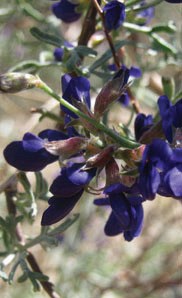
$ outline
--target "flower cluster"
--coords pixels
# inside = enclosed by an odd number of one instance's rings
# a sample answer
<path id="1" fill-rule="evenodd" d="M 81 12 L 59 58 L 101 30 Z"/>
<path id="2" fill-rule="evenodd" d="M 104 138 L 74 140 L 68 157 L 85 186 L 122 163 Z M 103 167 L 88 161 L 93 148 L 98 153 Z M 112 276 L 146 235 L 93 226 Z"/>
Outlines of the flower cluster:
<path id="1" fill-rule="evenodd" d="M 182 170 L 182 151 L 180 138 L 182 123 L 182 99 L 173 105 L 166 96 L 161 96 L 158 101 L 162 127 L 164 132 L 163 139 L 153 139 L 150 144 L 142 145 L 135 149 L 129 149 L 121 150 L 120 146 L 114 143 L 100 132 L 100 145 L 98 145 L 98 138 L 93 135 L 98 133 L 93 126 L 84 119 L 79 118 L 81 124 L 87 132 L 87 136 L 76 130 L 69 122 L 73 119 L 78 120 L 78 115 L 61 105 L 60 107 L 64 113 L 67 132 L 47 129 L 43 131 L 37 136 L 30 133 L 25 134 L 22 141 L 14 141 L 5 148 L 4 155 L 8 163 L 22 171 L 39 171 L 54 161 L 66 162 L 61 169 L 60 174 L 52 183 L 50 190 L 53 196 L 49 200 L 49 206 L 45 211 L 42 218 L 42 225 L 51 225 L 64 218 L 74 207 L 82 195 L 84 191 L 88 191 L 90 181 L 104 169 L 106 174 L 106 184 L 103 192 L 104 198 L 94 200 L 95 205 L 111 207 L 111 213 L 105 227 L 105 235 L 112 236 L 122 233 L 128 242 L 140 234 L 143 222 L 143 202 L 147 200 L 153 200 L 157 194 L 178 199 L 182 198 L 181 184 Z M 66 74 L 62 76 L 62 90 L 64 99 L 94 119 L 100 119 L 110 104 L 119 99 L 126 90 L 128 79 L 132 71 L 123 66 L 105 86 L 96 97 L 93 114 L 90 109 L 90 82 L 82 76 L 76 77 Z M 138 142 L 143 135 L 153 129 L 154 123 L 151 115 L 138 114 L 135 120 L 135 137 Z M 126 164 L 126 174 L 122 173 L 116 161 L 120 153 Z M 130 174 L 135 169 L 135 176 Z"/>
<path id="2" fill-rule="evenodd" d="M 74 72 L 64 74 L 61 79 L 62 95 L 63 99 L 60 103 L 61 114 L 64 119 L 65 126 L 63 131 L 48 129 L 40 132 L 38 136 L 28 132 L 24 135 L 22 140 L 10 143 L 4 150 L 4 157 L 9 164 L 21 171 L 40 171 L 53 162 L 59 161 L 60 173 L 51 184 L 50 189 L 51 196 L 48 202 L 49 206 L 43 213 L 41 224 L 45 226 L 55 224 L 69 214 L 81 198 L 84 192 L 88 192 L 92 189 L 100 191 L 96 178 L 104 171 L 105 175 L 105 185 L 99 197 L 94 200 L 94 204 L 98 206 L 106 206 L 111 211 L 105 226 L 105 235 L 112 236 L 123 234 L 125 240 L 131 241 L 141 233 L 143 224 L 144 214 L 143 204 L 148 200 L 154 200 L 158 194 L 163 196 L 181 200 L 182 196 L 181 180 L 182 176 L 182 99 L 174 103 L 165 95 L 160 96 L 158 100 L 159 115 L 160 119 L 157 123 L 162 132 L 160 136 L 154 133 L 156 123 L 152 116 L 140 113 L 136 116 L 134 124 L 134 135 L 133 140 L 129 139 L 130 135 L 118 128 L 112 130 L 101 122 L 111 104 L 118 101 L 125 105 L 130 105 L 132 96 L 129 86 L 131 77 L 137 78 L 141 77 L 141 70 L 137 67 L 128 68 L 123 64 L 118 71 L 115 65 L 121 65 L 117 63 L 108 67 L 114 72 L 114 76 L 103 87 L 97 96 L 91 109 L 90 83 L 88 79 Z M 99 13 L 103 16 L 104 31 L 111 37 L 110 31 L 118 29 L 123 23 L 128 14 L 124 4 L 117 0 L 113 0 L 106 3 L 103 9 L 99 8 Z M 56 17 L 67 23 L 75 22 L 82 17 L 82 2 L 77 1 L 62 0 L 52 5 L 52 11 Z M 146 25 L 154 16 L 154 7 L 146 8 L 146 1 L 140 1 L 138 5 L 140 11 L 136 17 L 143 19 L 141 25 Z M 21 86 L 12 81 L 12 77 L 6 77 L 3 83 L 1 77 L 0 88 L 4 92 L 19 91 Z M 56 61 L 63 61 L 67 49 L 74 49 L 73 45 L 65 41 L 62 47 L 54 49 L 54 56 Z M 40 82 L 34 81 L 30 75 L 23 80 L 21 75 L 21 83 L 23 82 L 23 89 L 39 86 Z M 136 146 L 122 146 L 117 140 L 129 140 Z M 144 139 L 146 134 L 150 136 L 150 141 Z M 172 3 L 180 3 L 181 1 L 166 1 Z M 95 183 L 94 188 L 89 183 Z"/>

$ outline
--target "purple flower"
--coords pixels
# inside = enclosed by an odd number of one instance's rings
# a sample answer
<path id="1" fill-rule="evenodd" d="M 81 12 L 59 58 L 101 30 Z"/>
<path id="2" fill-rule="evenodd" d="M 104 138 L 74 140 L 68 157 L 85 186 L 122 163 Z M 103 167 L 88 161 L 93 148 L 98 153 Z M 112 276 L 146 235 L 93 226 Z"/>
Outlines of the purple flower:
<path id="1" fill-rule="evenodd" d="M 54 53 L 53 52 L 55 60 L 58 61 L 62 61 L 62 60 L 64 53 L 64 49 L 62 48 L 55 48 Z"/>
<path id="2" fill-rule="evenodd" d="M 162 127 L 167 140 L 171 143 L 172 143 L 173 139 L 173 125 L 175 128 L 179 128 L 182 127 L 182 99 L 179 100 L 176 104 L 172 105 L 167 96 L 164 95 L 159 97 L 158 102 L 159 109 L 160 115 L 162 119 Z"/>
<path id="3" fill-rule="evenodd" d="M 136 116 L 134 125 L 135 133 L 136 140 L 139 141 L 139 140 L 143 134 L 144 133 L 149 129 L 150 129 L 153 124 L 153 119 L 152 115 L 149 115 L 147 116 L 141 113 Z"/>
<path id="4" fill-rule="evenodd" d="M 56 17 L 67 23 L 69 23 L 77 21 L 81 16 L 81 14 L 76 11 L 77 7 L 79 6 L 79 4 L 75 4 L 70 1 L 66 0 L 62 0 L 57 3 L 54 3 L 52 6 L 52 10 Z"/>
<path id="5" fill-rule="evenodd" d="M 107 196 L 108 194 L 108 198 L 104 199 L 95 200 L 95 204 L 100 206 L 105 205 L 109 205 L 112 210 L 110 215 L 106 223 L 105 227 L 105 231 L 106 235 L 110 236 L 114 236 L 122 233 L 126 241 L 131 241 L 135 237 L 139 235 L 141 231 L 143 222 L 143 209 L 142 205 L 143 199 L 141 196 L 137 196 L 131 195 L 132 196 L 127 196 L 120 190 L 124 187 L 118 183 L 119 184 L 114 184 L 104 190 Z"/>
<path id="6" fill-rule="evenodd" d="M 59 131 L 53 130 L 43 130 L 38 137 L 31 133 L 26 133 L 21 141 L 15 141 L 11 143 L 5 148 L 4 152 L 4 156 L 7 162 L 19 170 L 24 171 L 40 171 L 49 164 L 57 160 L 58 160 L 59 156 L 56 156 L 48 152 L 45 148 L 45 143 L 53 141 L 64 140 L 69 137 L 63 133 Z"/>
<path id="7" fill-rule="evenodd" d="M 65 40 L 64 44 L 65 45 L 59 48 L 55 48 L 54 53 L 53 52 L 55 60 L 58 61 L 62 61 L 65 49 L 66 48 L 73 48 L 73 45 L 70 43 L 66 41 Z"/>
<path id="8" fill-rule="evenodd" d="M 177 190 L 176 184 L 180 188 L 179 178 L 175 183 L 174 179 L 175 175 L 181 171 L 182 153 L 182 149 L 178 148 L 172 149 L 167 142 L 163 141 L 165 140 L 156 139 L 149 145 L 147 145 L 143 153 L 142 159 L 141 163 L 139 167 L 139 177 L 138 181 L 141 194 L 143 195 L 144 199 L 148 199 L 150 200 L 154 199 L 157 192 L 165 194 L 165 196 L 171 195 L 178 196 L 176 190 L 172 187 L 172 183 Z"/>
<path id="9" fill-rule="evenodd" d="M 82 170 L 84 163 L 74 164 L 76 163 L 69 162 L 67 166 L 62 168 L 59 176 L 55 179 L 50 188 L 53 195 L 53 197 L 48 201 L 50 205 L 44 212 L 41 223 L 43 225 L 50 225 L 55 223 L 59 221 L 65 217 L 74 207 L 82 195 L 84 188 L 91 180 L 95 176 L 96 172 L 96 167 L 86 171 Z"/>
<path id="10" fill-rule="evenodd" d="M 110 30 L 116 29 L 120 27 L 124 21 L 125 17 L 125 5 L 118 1 L 115 0 L 111 1 L 104 6 L 103 11 L 105 15 L 105 25 L 107 29 L 107 30 L 112 31 Z"/>
<path id="11" fill-rule="evenodd" d="M 164 196 L 168 196 L 179 199 L 182 199 L 182 190 L 181 186 L 182 172 L 182 148 L 170 148 L 171 152 L 170 154 L 171 158 L 169 158 L 168 167 L 163 168 L 165 170 L 160 173 L 161 177 L 161 182 L 158 191 L 158 193 Z"/>
<path id="12" fill-rule="evenodd" d="M 182 3 L 182 0 L 164 0 L 167 2 L 173 4 L 175 4 L 180 3 L 178 4 Z"/>
<path id="13" fill-rule="evenodd" d="M 142 25 L 146 25 L 146 24 L 150 23 L 150 22 L 153 18 L 155 13 L 155 9 L 154 7 L 150 7 L 148 8 L 147 8 L 141 11 L 137 14 L 137 18 L 138 17 L 142 19 L 140 22 L 141 27 Z M 141 7 L 146 5 L 146 1 L 141 1 L 140 5 Z"/>
<path id="14" fill-rule="evenodd" d="M 163 196 L 171 197 L 179 199 L 182 199 L 182 190 L 181 186 L 182 176 L 182 164 L 179 164 L 166 171 L 161 174 L 161 182 L 158 191 L 159 194 Z M 181 153 L 182 155 L 182 152 Z"/>
<path id="15" fill-rule="evenodd" d="M 90 84 L 89 80 L 84 77 L 72 77 L 68 74 L 64 74 L 66 75 L 63 75 L 61 80 L 62 84 L 63 98 L 73 105 L 75 105 L 76 101 L 85 103 L 89 110 L 90 108 Z M 76 115 L 68 109 L 63 106 L 61 106 L 62 110 L 67 114 L 74 118 L 77 118 L 77 115 Z"/>
<path id="16" fill-rule="evenodd" d="M 141 77 L 142 73 L 140 69 L 141 68 L 139 68 L 135 66 L 133 66 L 129 69 L 124 65 L 122 65 L 122 69 L 125 73 L 124 80 L 124 84 L 122 85 L 126 85 L 128 81 L 128 80 L 130 77 L 137 78 Z M 130 101 L 130 97 L 127 91 L 123 93 L 118 100 L 119 100 L 119 102 L 126 106 L 128 105 Z"/>

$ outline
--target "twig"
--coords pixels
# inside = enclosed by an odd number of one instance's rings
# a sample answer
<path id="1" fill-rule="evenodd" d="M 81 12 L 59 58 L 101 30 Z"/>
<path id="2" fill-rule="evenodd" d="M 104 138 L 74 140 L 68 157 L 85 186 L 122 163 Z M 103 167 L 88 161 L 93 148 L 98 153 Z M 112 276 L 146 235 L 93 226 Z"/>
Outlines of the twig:
<path id="1" fill-rule="evenodd" d="M 99 4 L 97 0 L 92 0 L 101 18 L 105 34 L 107 40 L 110 47 L 115 64 L 118 69 L 120 69 L 121 65 L 120 60 L 115 50 L 113 42 L 111 37 L 106 27 L 105 20 L 105 18 L 104 13 Z M 127 91 L 129 95 L 130 99 L 130 100 L 133 106 L 134 110 L 137 114 L 140 113 L 140 107 L 138 102 L 137 101 L 130 88 L 128 86 Z M 123 52 L 120 53 L 123 55 Z"/>
<path id="2" fill-rule="evenodd" d="M 51 298 L 60 298 L 60 296 L 55 292 L 53 288 L 53 284 L 51 282 L 47 281 L 41 281 L 40 279 L 39 283 L 40 282 L 43 288 Z M 33 254 L 29 251 L 28 250 L 27 260 L 29 264 L 34 272 L 37 272 L 42 274 L 42 272 Z"/>
<path id="3" fill-rule="evenodd" d="M 97 0 L 92 0 L 94 5 L 97 10 L 99 14 L 100 15 L 104 30 L 106 37 L 107 40 L 111 50 L 113 57 L 115 63 L 118 68 L 120 68 L 120 62 L 119 58 L 116 53 L 112 39 L 106 27 L 105 22 L 105 17 L 103 11 L 100 6 Z"/>
<path id="4" fill-rule="evenodd" d="M 88 9 L 87 13 L 84 20 L 82 28 L 82 32 L 81 33 L 78 41 L 78 45 L 87 45 L 88 42 L 90 38 L 94 33 L 95 32 L 96 20 L 97 11 L 92 1 L 91 1 L 89 6 Z M 99 1 L 100 3 L 100 0 Z"/>

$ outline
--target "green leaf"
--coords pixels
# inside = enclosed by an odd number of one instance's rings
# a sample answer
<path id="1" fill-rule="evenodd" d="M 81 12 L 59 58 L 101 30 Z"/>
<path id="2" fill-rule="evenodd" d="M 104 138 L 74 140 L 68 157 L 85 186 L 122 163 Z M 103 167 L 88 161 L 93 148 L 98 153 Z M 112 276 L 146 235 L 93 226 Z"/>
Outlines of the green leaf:
<path id="1" fill-rule="evenodd" d="M 174 47 L 164 39 L 162 37 L 155 33 L 153 33 L 149 36 L 151 36 L 153 40 L 153 44 L 154 48 L 158 50 L 158 51 L 162 51 L 166 53 L 171 53 L 169 54 L 176 55 L 177 53 L 177 51 L 175 47 Z"/>
<path id="2" fill-rule="evenodd" d="M 52 34 L 46 33 L 40 30 L 36 27 L 32 27 L 30 30 L 31 34 L 36 38 L 39 40 L 48 44 L 50 44 L 57 47 L 62 47 L 60 46 L 64 45 L 64 40 L 59 37 L 56 36 Z"/>
<path id="3" fill-rule="evenodd" d="M 9 72 L 14 72 L 23 71 L 27 70 L 25 71 L 29 73 L 34 73 L 41 67 L 41 63 L 37 61 L 33 60 L 26 60 L 28 61 L 24 61 L 17 64 L 9 69 Z"/>
<path id="4" fill-rule="evenodd" d="M 173 22 L 169 22 L 168 24 L 160 24 L 153 27 L 151 31 L 152 33 L 159 32 L 165 32 L 169 34 L 171 34 L 175 33 L 177 28 L 176 27 Z"/>
<path id="5" fill-rule="evenodd" d="M 17 269 L 20 264 L 20 260 L 18 260 L 14 265 L 11 270 L 8 278 L 8 282 L 11 284 L 13 281 L 15 273 Z"/>
<path id="6" fill-rule="evenodd" d="M 25 189 L 28 207 L 30 208 L 29 215 L 31 219 L 34 218 L 37 213 L 37 206 L 35 200 L 34 194 L 32 190 L 31 185 L 25 173 L 23 172 L 19 172 L 17 176 L 18 178 L 18 179 Z"/>
<path id="7" fill-rule="evenodd" d="M 149 27 L 145 26 L 141 26 L 139 25 L 126 22 L 124 22 L 123 25 L 123 27 L 132 31 L 136 32 L 147 33 L 147 34 L 151 32 L 153 30 Z"/>
<path id="8" fill-rule="evenodd" d="M 82 45 L 75 47 L 75 48 L 74 50 L 80 55 L 84 57 L 85 56 L 96 57 L 97 55 L 97 51 L 93 50 L 93 49 L 86 46 L 81 46 Z"/>
<path id="9" fill-rule="evenodd" d="M 36 181 L 35 196 L 35 197 L 41 199 L 45 199 L 46 195 L 48 192 L 48 186 L 47 182 L 43 177 L 42 173 L 40 172 L 35 172 L 34 175 L 35 173 Z"/>
<path id="10" fill-rule="evenodd" d="M 40 291 L 40 286 L 39 283 L 35 280 L 37 279 L 35 279 L 30 276 L 29 277 L 29 278 L 33 286 L 33 291 L 36 292 Z"/>
<path id="11" fill-rule="evenodd" d="M 44 21 L 45 23 L 45 18 L 39 11 L 35 9 L 28 3 L 23 3 L 21 6 L 22 10 L 29 16 L 36 20 L 37 21 L 42 22 Z"/>
<path id="12" fill-rule="evenodd" d="M 20 283 L 25 282 L 28 278 L 28 274 L 27 273 L 23 273 L 18 279 L 19 284 Z"/>
<path id="13" fill-rule="evenodd" d="M 67 72 L 77 71 L 77 64 L 80 60 L 80 57 L 76 51 L 72 51 L 72 52 L 69 58 L 65 64 L 65 66 L 67 70 Z"/>
<path id="14" fill-rule="evenodd" d="M 125 5 L 127 7 L 128 7 L 141 2 L 141 0 L 128 0 Z"/>
<path id="15" fill-rule="evenodd" d="M 90 66 L 89 71 L 92 72 L 99 67 L 105 63 L 112 57 L 112 53 L 110 49 L 109 49 L 99 58 Z M 121 40 L 123 41 L 117 41 L 114 45 L 114 47 L 116 51 L 120 49 L 121 47 L 129 44 L 134 44 L 131 42 L 129 42 L 125 40 Z"/>
<path id="16" fill-rule="evenodd" d="M 49 279 L 49 277 L 40 272 L 34 272 L 30 271 L 29 273 L 29 277 L 34 278 L 32 279 L 36 279 L 40 281 L 48 281 Z"/>

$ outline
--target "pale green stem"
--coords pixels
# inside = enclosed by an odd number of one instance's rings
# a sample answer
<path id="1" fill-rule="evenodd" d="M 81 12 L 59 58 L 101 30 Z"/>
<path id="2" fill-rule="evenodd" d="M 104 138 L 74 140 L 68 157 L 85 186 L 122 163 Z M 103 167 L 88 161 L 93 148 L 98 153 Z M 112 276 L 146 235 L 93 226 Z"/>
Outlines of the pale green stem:
<path id="1" fill-rule="evenodd" d="M 74 106 L 62 98 L 57 94 L 45 83 L 39 79 L 37 85 L 37 87 L 41 89 L 52 97 L 56 99 L 59 103 L 73 112 L 80 117 L 83 118 L 93 125 L 93 126 L 102 131 L 109 136 L 114 140 L 121 146 L 127 148 L 133 149 L 138 147 L 141 145 L 133 140 L 132 140 L 119 135 L 109 128 L 102 123 L 101 122 L 97 122 L 96 120 L 91 118 L 82 112 Z"/>

